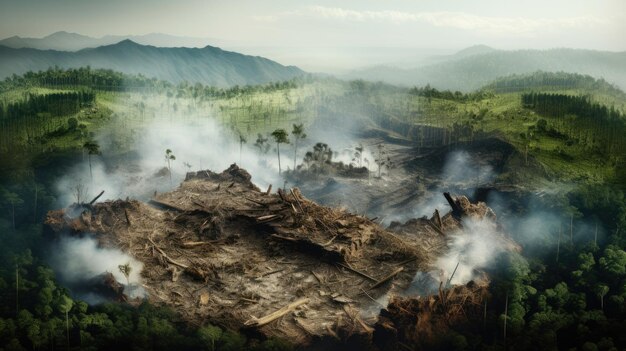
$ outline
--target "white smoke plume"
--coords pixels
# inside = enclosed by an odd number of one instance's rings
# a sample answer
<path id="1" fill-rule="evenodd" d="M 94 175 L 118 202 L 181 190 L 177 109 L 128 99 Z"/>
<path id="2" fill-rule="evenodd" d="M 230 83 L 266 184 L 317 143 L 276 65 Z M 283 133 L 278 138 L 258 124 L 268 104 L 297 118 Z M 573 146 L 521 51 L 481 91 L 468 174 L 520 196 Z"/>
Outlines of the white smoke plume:
<path id="1" fill-rule="evenodd" d="M 435 266 L 441 273 L 441 277 L 445 279 L 445 282 L 454 285 L 464 284 L 478 277 L 479 271 L 489 267 L 499 255 L 507 250 L 502 234 L 498 230 L 495 222 L 487 218 L 480 220 L 465 218 L 462 221 L 463 229 L 449 235 L 450 241 L 446 254 L 437 259 Z"/>
<path id="2" fill-rule="evenodd" d="M 52 247 L 49 259 L 51 265 L 56 272 L 59 279 L 67 286 L 71 288 L 80 286 L 91 279 L 103 273 L 110 272 L 117 281 L 124 284 L 124 293 L 131 298 L 143 297 L 145 293 L 142 287 L 140 274 L 144 264 L 119 250 L 99 247 L 95 239 L 86 236 L 82 238 L 63 237 Z M 85 293 L 78 296 L 91 303 L 98 303 L 103 301 L 102 297 L 94 294 Z M 125 275 L 120 272 L 118 265 L 130 264 L 131 269 L 128 279 L 128 286 Z"/>

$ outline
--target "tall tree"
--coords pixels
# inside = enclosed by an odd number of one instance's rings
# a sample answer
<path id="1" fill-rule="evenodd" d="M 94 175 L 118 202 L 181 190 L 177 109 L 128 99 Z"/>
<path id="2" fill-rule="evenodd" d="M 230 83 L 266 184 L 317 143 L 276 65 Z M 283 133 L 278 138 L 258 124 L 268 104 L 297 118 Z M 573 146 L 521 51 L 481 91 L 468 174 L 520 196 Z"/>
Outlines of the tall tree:
<path id="1" fill-rule="evenodd" d="M 288 134 L 284 129 L 279 128 L 279 129 L 274 130 L 271 134 L 275 141 L 277 145 L 277 152 L 279 168 L 279 174 L 281 174 L 280 150 L 280 144 L 285 143 L 289 143 Z"/>
<path id="2" fill-rule="evenodd" d="M 65 295 L 63 295 L 58 306 L 60 311 L 65 314 L 66 324 L 66 332 L 67 344 L 68 350 L 70 346 L 69 331 L 69 311 L 72 309 L 74 301 L 72 299 Z"/>
<path id="3" fill-rule="evenodd" d="M 304 130 L 303 124 L 302 123 L 298 125 L 293 123 L 293 127 L 292 134 L 294 137 L 294 164 L 293 169 L 296 170 L 297 154 L 299 140 L 305 139 L 307 136 Z"/>
<path id="4" fill-rule="evenodd" d="M 170 184 L 172 182 L 171 163 L 171 161 L 177 160 L 171 149 L 166 149 L 165 155 L 165 159 L 167 163 L 168 171 L 170 180 Z"/>
<path id="5" fill-rule="evenodd" d="M 83 148 L 84 149 L 88 152 L 88 159 L 90 172 L 90 176 L 93 183 L 92 163 L 91 160 L 92 155 L 99 155 L 101 154 L 100 150 L 100 146 L 94 141 L 88 141 L 84 143 Z"/>

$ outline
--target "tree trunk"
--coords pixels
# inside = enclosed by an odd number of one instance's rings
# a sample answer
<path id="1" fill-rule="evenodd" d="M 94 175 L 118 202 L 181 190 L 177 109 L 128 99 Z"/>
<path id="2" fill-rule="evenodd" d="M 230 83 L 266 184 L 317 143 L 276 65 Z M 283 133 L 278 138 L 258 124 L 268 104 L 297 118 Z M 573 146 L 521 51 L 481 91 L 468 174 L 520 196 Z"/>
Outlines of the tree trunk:
<path id="1" fill-rule="evenodd" d="M 66 329 L 67 347 L 69 351 L 70 346 L 69 331 L 69 320 L 68 316 L 69 310 L 66 310 Z"/>
<path id="2" fill-rule="evenodd" d="M 16 264 L 16 319 L 19 313 L 19 265 Z"/>
<path id="3" fill-rule="evenodd" d="M 37 211 L 38 193 L 38 187 L 36 183 L 35 185 L 35 194 L 34 205 L 33 222 L 36 222 L 37 220 Z"/>
<path id="4" fill-rule="evenodd" d="M 571 214 L 570 221 L 570 243 L 573 244 L 573 214 Z"/>
<path id="5" fill-rule="evenodd" d="M 298 148 L 297 137 L 296 140 L 294 142 L 294 164 L 293 168 L 294 172 L 296 170 L 297 154 L 297 146 Z"/>
<path id="6" fill-rule="evenodd" d="M 602 295 L 600 296 L 601 304 L 601 309 L 603 312 L 604 307 L 603 309 L 603 301 L 604 295 Z"/>
<path id="7" fill-rule="evenodd" d="M 556 261 L 558 264 L 560 249 L 560 245 L 562 229 L 562 224 L 560 224 L 559 229 L 559 231 L 557 245 Z"/>
<path id="8" fill-rule="evenodd" d="M 88 158 L 90 173 L 90 175 L 92 183 L 93 183 L 92 165 L 91 160 L 91 154 L 88 154 Z"/>
<path id="9" fill-rule="evenodd" d="M 505 306 L 504 317 L 505 315 L 504 321 L 503 336 L 504 344 L 506 345 L 507 324 L 508 314 L 508 293 L 507 293 L 505 302 Z"/>
<path id="10" fill-rule="evenodd" d="M 277 148 L 278 160 L 279 170 L 279 174 L 281 174 L 281 165 L 280 154 L 279 143 L 277 143 Z"/>

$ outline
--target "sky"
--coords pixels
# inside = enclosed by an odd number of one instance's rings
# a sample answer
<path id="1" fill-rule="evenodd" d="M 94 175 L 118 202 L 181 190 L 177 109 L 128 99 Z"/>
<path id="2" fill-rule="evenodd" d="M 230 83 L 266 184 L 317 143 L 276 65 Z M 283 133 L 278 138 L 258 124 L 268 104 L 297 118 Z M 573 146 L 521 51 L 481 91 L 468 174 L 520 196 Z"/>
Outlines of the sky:
<path id="1" fill-rule="evenodd" d="M 568 47 L 617 51 L 626 51 L 626 0 L 345 0 L 341 1 L 305 0 L 245 0 L 241 1 L 183 0 L 0 0 L 0 36 L 41 37 L 57 31 L 67 31 L 93 36 L 162 33 L 187 37 L 206 38 L 207 44 L 256 52 L 272 53 L 289 58 L 289 49 L 298 49 L 291 55 L 293 60 L 302 55 L 315 60 L 316 55 L 350 55 L 359 50 L 360 55 L 374 55 L 382 49 L 401 51 L 423 49 L 447 52 L 478 44 L 484 44 L 500 49 L 511 49 Z"/>

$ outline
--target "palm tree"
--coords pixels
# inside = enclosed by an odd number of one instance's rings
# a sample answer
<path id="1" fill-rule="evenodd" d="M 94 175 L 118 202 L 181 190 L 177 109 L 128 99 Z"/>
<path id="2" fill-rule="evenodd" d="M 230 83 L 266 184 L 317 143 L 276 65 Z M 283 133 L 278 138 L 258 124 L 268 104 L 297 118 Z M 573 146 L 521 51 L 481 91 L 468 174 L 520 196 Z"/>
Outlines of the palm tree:
<path id="1" fill-rule="evenodd" d="M 100 150 L 100 146 L 94 141 L 88 141 L 84 143 L 83 148 L 83 149 L 87 150 L 88 154 L 88 158 L 90 173 L 91 179 L 93 183 L 93 176 L 92 169 L 91 156 L 94 155 L 99 155 L 101 154 Z"/>
<path id="2" fill-rule="evenodd" d="M 272 132 L 271 134 L 277 144 L 277 150 L 279 169 L 279 174 L 281 174 L 280 150 L 280 148 L 279 147 L 281 143 L 289 143 L 288 134 L 284 129 L 279 128 Z"/>
<path id="3" fill-rule="evenodd" d="M 293 125 L 292 135 L 294 136 L 294 164 L 293 169 L 296 170 L 297 154 L 298 144 L 299 140 L 306 138 L 308 136 L 304 132 L 303 124 L 302 123 L 298 125 L 294 124 Z"/>
<path id="4" fill-rule="evenodd" d="M 166 149 L 165 157 L 167 164 L 170 181 L 170 184 L 172 180 L 171 169 L 171 161 L 175 160 L 176 158 L 171 149 Z"/>

